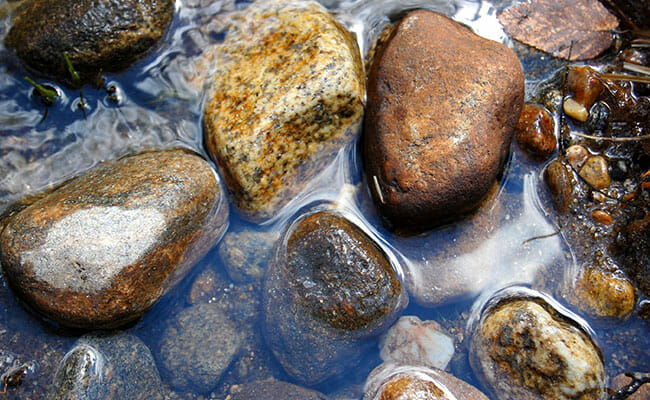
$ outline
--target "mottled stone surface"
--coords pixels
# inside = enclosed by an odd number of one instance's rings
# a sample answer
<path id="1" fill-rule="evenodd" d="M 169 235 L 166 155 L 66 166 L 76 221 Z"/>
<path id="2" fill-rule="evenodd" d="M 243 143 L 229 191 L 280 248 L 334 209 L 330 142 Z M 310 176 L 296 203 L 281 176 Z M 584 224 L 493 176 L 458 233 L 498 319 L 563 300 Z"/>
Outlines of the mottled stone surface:
<path id="1" fill-rule="evenodd" d="M 267 0 L 255 2 L 229 32 L 215 59 L 211 93 L 204 112 L 205 140 L 209 153 L 219 165 L 227 184 L 243 216 L 254 220 L 267 219 L 305 186 L 309 178 L 319 172 L 344 144 L 352 141 L 357 133 L 363 111 L 364 85 L 363 69 L 358 48 L 352 35 L 339 25 L 327 11 L 315 2 Z"/>
<path id="2" fill-rule="evenodd" d="M 237 385 L 232 387 L 228 399 L 233 400 L 275 400 L 279 399 L 288 400 L 326 400 L 329 398 L 321 393 L 285 382 L 272 380 L 266 380 L 253 382 L 245 385 Z"/>
<path id="3" fill-rule="evenodd" d="M 434 321 L 422 321 L 416 316 L 402 316 L 380 339 L 380 356 L 383 361 L 404 364 L 420 365 L 442 369 L 446 368 L 454 353 L 454 340 L 445 333 L 440 325 Z"/>
<path id="4" fill-rule="evenodd" d="M 145 344 L 135 336 L 125 333 L 116 334 L 90 335 L 82 337 L 66 355 L 62 361 L 56 373 L 52 400 L 101 400 L 106 399 L 161 400 L 165 398 L 160 377 L 151 353 Z"/>
<path id="5" fill-rule="evenodd" d="M 265 273 L 272 248 L 280 235 L 275 232 L 241 231 L 243 232 L 228 232 L 220 243 L 218 251 L 219 255 L 230 278 L 235 282 L 241 283 L 261 281 Z"/>
<path id="6" fill-rule="evenodd" d="M 485 395 L 469 384 L 439 369 L 407 364 L 399 364 L 387 362 L 374 369 L 366 381 L 363 400 L 488 400 Z"/>
<path id="7" fill-rule="evenodd" d="M 600 399 L 603 393 L 605 382 L 604 366 L 601 354 L 589 335 L 574 321 L 559 313 L 541 298 L 513 298 L 504 299 L 491 306 L 485 308 L 473 330 L 470 347 L 470 362 L 475 373 L 492 392 L 496 399 Z"/>
<path id="8" fill-rule="evenodd" d="M 121 325 L 139 317 L 185 274 L 198 258 L 214 245 L 226 228 L 228 213 L 215 172 L 207 162 L 194 154 L 183 150 L 146 153 L 104 163 L 61 186 L 10 217 L 0 237 L 1 262 L 8 282 L 22 298 L 47 317 L 67 326 L 96 329 Z"/>
<path id="9" fill-rule="evenodd" d="M 609 167 L 607 162 L 603 156 L 593 156 L 588 158 L 584 165 L 580 170 L 579 175 L 592 187 L 599 190 L 609 187 L 611 180 L 609 173 Z"/>
<path id="10" fill-rule="evenodd" d="M 30 0 L 25 2 L 14 17 L 13 25 L 6 38 L 6 46 L 14 49 L 22 61 L 29 67 L 47 76 L 62 80 L 71 80 L 64 57 L 66 53 L 74 67 L 84 80 L 94 80 L 100 71 L 117 71 L 128 66 L 159 41 L 173 16 L 175 3 L 170 0 Z"/>
<path id="11" fill-rule="evenodd" d="M 157 356 L 160 361 L 161 371 L 169 383 L 177 388 L 200 392 L 208 392 L 216 386 L 223 372 L 228 368 L 239 349 L 241 337 L 237 327 L 219 307 L 213 304 L 202 304 L 185 309 L 177 316 L 169 322 L 162 336 Z"/>
<path id="12" fill-rule="evenodd" d="M 365 170 L 373 199 L 381 214 L 396 226 L 418 229 L 435 225 L 475 209 L 488 193 L 505 161 L 523 103 L 524 91 L 523 73 L 516 55 L 504 45 L 477 36 L 465 27 L 443 16 L 427 11 L 420 10 L 409 13 L 396 27 L 393 35 L 377 53 L 368 77 L 368 95 L 364 134 Z"/>
<path id="13" fill-rule="evenodd" d="M 363 340 L 378 334 L 395 320 L 407 302 L 406 295 L 390 262 L 376 244 L 360 229 L 340 216 L 319 210 L 302 216 L 291 224 L 280 240 L 267 274 L 263 295 L 263 304 L 265 315 L 265 336 L 269 346 L 288 374 L 294 379 L 312 385 L 340 373 L 357 362 L 365 344 Z"/>
<path id="14" fill-rule="evenodd" d="M 537 159 L 545 159 L 553 153 L 557 145 L 557 141 L 554 131 L 554 122 L 548 111 L 539 106 L 526 104 L 523 108 L 515 131 L 515 135 L 518 145 L 530 155 Z"/>
<path id="15" fill-rule="evenodd" d="M 574 188 L 576 183 L 574 176 L 569 166 L 564 163 L 560 160 L 556 159 L 549 164 L 544 171 L 544 179 L 551 194 L 557 211 L 561 213 L 565 213 L 568 211 L 573 195 Z"/>

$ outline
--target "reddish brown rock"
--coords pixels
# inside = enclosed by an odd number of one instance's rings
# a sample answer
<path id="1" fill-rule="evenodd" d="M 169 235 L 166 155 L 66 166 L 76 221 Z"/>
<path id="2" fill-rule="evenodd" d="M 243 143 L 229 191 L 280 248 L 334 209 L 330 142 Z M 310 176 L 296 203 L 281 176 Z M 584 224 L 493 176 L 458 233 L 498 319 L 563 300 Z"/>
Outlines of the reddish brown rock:
<path id="1" fill-rule="evenodd" d="M 213 246 L 226 227 L 228 213 L 215 172 L 205 160 L 187 151 L 173 150 L 145 153 L 105 163 L 70 181 L 9 217 L 0 236 L 0 258 L 6 279 L 19 295 L 44 315 L 64 325 L 90 329 L 115 327 L 138 318 L 184 275 L 197 259 Z"/>
<path id="2" fill-rule="evenodd" d="M 526 104 L 523 108 L 515 133 L 517 142 L 520 147 L 536 159 L 545 159 L 552 154 L 556 147 L 557 142 L 554 132 L 554 123 L 552 118 L 548 112 L 540 107 Z"/>
<path id="3" fill-rule="evenodd" d="M 505 161 L 523 103 L 524 89 L 523 73 L 516 55 L 502 44 L 479 37 L 463 26 L 441 15 L 422 10 L 409 13 L 396 27 L 392 37 L 378 51 L 369 73 L 367 110 L 365 122 L 365 170 L 374 201 L 381 213 L 395 225 L 415 229 L 431 226 L 474 210 L 487 194 Z"/>

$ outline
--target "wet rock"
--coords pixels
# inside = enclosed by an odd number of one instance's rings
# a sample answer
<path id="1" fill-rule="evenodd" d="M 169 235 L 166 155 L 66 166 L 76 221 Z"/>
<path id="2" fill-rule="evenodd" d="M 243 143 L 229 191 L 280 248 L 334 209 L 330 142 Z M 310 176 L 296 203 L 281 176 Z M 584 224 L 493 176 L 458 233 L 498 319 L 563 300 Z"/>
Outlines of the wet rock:
<path id="1" fill-rule="evenodd" d="M 416 365 L 439 368 L 444 370 L 454 354 L 454 342 L 435 321 L 422 321 L 416 316 L 402 316 L 380 339 L 380 356 L 383 361 L 401 364 Z"/>
<path id="2" fill-rule="evenodd" d="M 356 138 L 363 111 L 364 85 L 363 67 L 356 41 L 322 6 L 315 2 L 266 0 L 255 2 L 229 32 L 215 59 L 211 94 L 204 112 L 206 145 L 211 156 L 219 164 L 226 182 L 242 215 L 256 221 L 270 218 L 305 186 L 308 180 L 319 172 L 343 146 Z"/>
<path id="3" fill-rule="evenodd" d="M 216 306 L 212 304 L 202 304 L 185 309 L 175 318 L 169 322 L 162 336 L 157 357 L 160 361 L 161 370 L 167 381 L 176 388 L 204 392 L 208 392 L 216 386 L 221 376 L 231 363 L 239 350 L 241 342 L 240 332 L 235 324 Z"/>
<path id="4" fill-rule="evenodd" d="M 266 380 L 262 381 L 258 381 L 244 385 L 239 385 L 231 387 L 231 392 L 227 399 L 234 400 L 274 400 L 278 399 L 291 400 L 326 400 L 329 398 L 321 393 L 285 382 L 272 380 Z"/>
<path id="5" fill-rule="evenodd" d="M 635 393 L 625 398 L 625 400 L 645 400 L 650 399 L 650 383 L 645 383 L 638 388 Z M 617 391 L 632 383 L 632 379 L 624 374 L 622 374 L 613 378 L 610 386 L 613 390 Z"/>
<path id="6" fill-rule="evenodd" d="M 70 80 L 70 76 L 64 56 L 66 53 L 74 67 L 84 81 L 93 81 L 100 71 L 118 71 L 127 67 L 140 57 L 159 41 L 171 20 L 174 12 L 174 2 L 170 0 L 146 0 L 142 1 L 126 0 L 31 0 L 24 3 L 13 19 L 13 25 L 6 38 L 7 47 L 15 49 L 18 56 L 27 66 L 47 76 L 60 80 Z"/>
<path id="7" fill-rule="evenodd" d="M 557 141 L 554 132 L 554 123 L 549 113 L 544 109 L 537 106 L 525 104 L 523 108 L 515 131 L 515 135 L 518 145 L 529 154 L 536 158 L 545 159 L 553 153 L 557 145 Z"/>
<path id="8" fill-rule="evenodd" d="M 312 385 L 338 374 L 356 364 L 364 347 L 371 344 L 367 339 L 379 334 L 394 322 L 407 302 L 407 298 L 396 273 L 383 251 L 359 228 L 340 216 L 318 209 L 294 221 L 283 234 L 269 267 L 263 293 L 263 304 L 265 315 L 265 336 L 270 348 L 287 373 L 296 380 Z"/>
<path id="9" fill-rule="evenodd" d="M 384 363 L 378 367 L 371 373 L 366 382 L 363 400 L 408 400 L 412 399 L 423 400 L 488 400 L 486 396 L 477 389 L 465 382 L 439 369 L 419 366 Z"/>
<path id="10" fill-rule="evenodd" d="M 526 289 L 509 288 L 492 298 L 483 309 L 478 319 L 471 330 L 470 359 L 473 370 L 486 387 L 490 388 L 497 399 L 600 399 L 604 392 L 605 378 L 603 361 L 600 351 L 593 342 L 587 330 L 567 313 L 562 313 L 548 302 L 548 298 Z"/>
<path id="11" fill-rule="evenodd" d="M 592 211 L 591 215 L 594 220 L 595 221 L 601 224 L 606 225 L 610 225 L 613 223 L 613 219 L 611 215 L 611 214 L 604 210 L 596 209 L 596 210 Z"/>
<path id="12" fill-rule="evenodd" d="M 381 214 L 394 225 L 417 230 L 431 226 L 475 209 L 486 196 L 505 161 L 523 103 L 524 89 L 523 73 L 516 55 L 502 44 L 481 38 L 465 27 L 443 16 L 427 11 L 410 12 L 396 27 L 392 37 L 379 51 L 369 72 L 367 109 L 364 130 L 365 169 L 373 199 Z"/>
<path id="13" fill-rule="evenodd" d="M 596 266 L 587 266 L 580 271 L 575 279 L 568 283 L 564 291 L 564 297 L 577 308 L 594 317 L 624 319 L 628 317 L 634 309 L 636 302 L 635 289 L 629 281 L 613 272 L 602 270 Z"/>
<path id="14" fill-rule="evenodd" d="M 573 145 L 568 147 L 565 154 L 567 159 L 574 169 L 579 170 L 582 166 L 589 156 L 587 149 L 580 145 Z"/>
<path id="15" fill-rule="evenodd" d="M 591 68 L 587 66 L 570 68 L 568 72 L 567 85 L 573 100 L 584 108 L 586 112 L 590 109 L 604 90 L 604 86 L 601 78 L 599 78 Z"/>
<path id="16" fill-rule="evenodd" d="M 242 232 L 228 232 L 220 243 L 219 248 L 219 255 L 230 278 L 235 282 L 243 283 L 250 282 L 259 282 L 263 278 L 272 248 L 279 235 L 275 232 L 266 232 L 244 231 Z"/>
<path id="17" fill-rule="evenodd" d="M 123 333 L 112 336 L 108 334 L 100 335 L 90 335 L 82 337 L 63 359 L 56 373 L 53 400 L 74 400 L 129 399 L 137 400 L 154 399 L 165 399 L 162 384 L 152 356 L 149 350 L 141 340 L 130 334 Z"/>
<path id="18" fill-rule="evenodd" d="M 579 174 L 592 188 L 599 190 L 609 187 L 611 180 L 608 170 L 608 165 L 606 160 L 601 156 L 593 156 L 588 158 L 584 165 L 580 170 Z"/>
<path id="19" fill-rule="evenodd" d="M 568 167 L 559 160 L 555 160 L 549 164 L 544 171 L 544 179 L 550 191 L 555 204 L 556 209 L 561 213 L 566 213 L 568 210 L 573 196 L 573 192 L 575 184 L 573 174 Z"/>
<path id="20" fill-rule="evenodd" d="M 215 172 L 207 162 L 192 153 L 180 150 L 145 153 L 104 163 L 61 186 L 10 217 L 0 237 L 1 260 L 7 280 L 21 297 L 47 317 L 67 326 L 94 329 L 118 326 L 138 318 L 187 272 L 194 262 L 211 248 L 226 228 L 228 213 Z"/>

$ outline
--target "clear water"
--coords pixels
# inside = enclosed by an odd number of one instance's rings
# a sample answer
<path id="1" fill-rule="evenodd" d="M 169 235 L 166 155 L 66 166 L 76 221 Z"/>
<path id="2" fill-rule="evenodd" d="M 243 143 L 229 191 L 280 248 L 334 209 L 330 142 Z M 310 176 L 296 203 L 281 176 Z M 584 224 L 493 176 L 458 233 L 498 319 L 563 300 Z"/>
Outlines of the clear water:
<path id="1" fill-rule="evenodd" d="M 81 88 L 85 106 L 80 110 L 80 92 L 45 81 L 62 95 L 47 112 L 23 77 L 30 74 L 3 47 L 12 11 L 20 2 L 0 2 L 0 188 L 0 211 L 25 195 L 41 192 L 106 160 L 147 149 L 186 147 L 205 154 L 202 148 L 201 112 L 204 99 L 201 78 L 209 74 L 209 66 L 200 55 L 222 39 L 233 14 L 246 7 L 246 1 L 177 0 L 175 20 L 158 48 L 123 74 L 106 74 L 106 87 L 116 87 L 117 100 L 104 90 L 88 86 Z M 483 299 L 496 290 L 515 283 L 538 287 L 541 278 L 553 276 L 551 287 L 562 285 L 579 263 L 575 254 L 559 231 L 548 196 L 541 180 L 542 163 L 531 161 L 513 145 L 509 163 L 498 187 L 475 216 L 408 239 L 391 233 L 383 227 L 373 207 L 356 144 L 342 150 L 332 164 L 318 176 L 277 217 L 260 226 L 252 226 L 231 213 L 230 230 L 280 231 L 297 212 L 315 202 L 331 202 L 351 220 L 363 228 L 385 248 L 403 279 L 423 292 L 403 314 L 440 321 L 455 337 L 457 353 L 449 369 L 460 378 L 479 386 L 467 365 L 464 328 L 476 299 Z M 386 25 L 410 9 L 423 8 L 442 13 L 470 26 L 478 34 L 514 47 L 497 20 L 497 12 L 514 2 L 419 0 L 400 1 L 374 0 L 348 1 L 322 1 L 357 38 L 363 54 Z M 634 316 L 624 323 L 604 323 L 592 320 L 595 338 L 602 347 L 609 377 L 631 369 L 637 371 L 650 369 L 647 324 Z M 64 355 L 79 333 L 53 327 L 19 306 L 5 294 L 2 320 L 16 332 L 0 331 L 0 336 L 15 345 L 12 351 L 37 361 L 44 356 L 45 344 Z M 185 304 L 193 279 L 206 268 L 224 269 L 215 249 L 194 268 L 193 273 L 130 330 L 155 349 L 155 338 L 166 319 Z M 538 90 L 564 64 L 534 51 L 521 57 L 526 75 L 527 99 L 534 98 Z M 350 378 L 333 380 L 318 388 L 334 398 L 358 398 L 364 377 L 380 361 L 373 350 Z M 35 375 L 48 377 L 43 364 L 20 394 L 30 393 L 31 399 L 46 398 L 48 383 Z M 424 267 L 441 271 L 431 283 L 416 271 Z M 457 288 L 439 297 L 439 286 Z M 12 361 L 0 359 L 0 368 Z M 217 389 L 212 397 L 221 398 Z"/>

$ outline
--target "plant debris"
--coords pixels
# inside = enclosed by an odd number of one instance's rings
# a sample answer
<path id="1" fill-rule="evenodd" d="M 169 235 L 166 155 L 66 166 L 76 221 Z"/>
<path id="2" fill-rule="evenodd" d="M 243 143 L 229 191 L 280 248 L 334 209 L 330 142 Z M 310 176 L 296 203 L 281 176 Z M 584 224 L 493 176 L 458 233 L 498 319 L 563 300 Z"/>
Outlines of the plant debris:
<path id="1" fill-rule="evenodd" d="M 507 33 L 517 40 L 557 57 L 573 61 L 590 59 L 599 55 L 611 45 L 613 38 L 611 31 L 618 27 L 618 21 L 616 17 L 608 12 L 597 0 L 534 0 L 529 3 L 523 3 L 504 11 L 498 16 Z M 569 52 L 572 42 L 574 47 Z"/>

